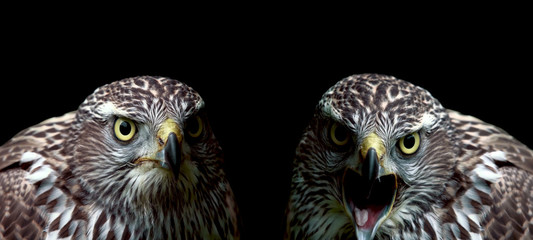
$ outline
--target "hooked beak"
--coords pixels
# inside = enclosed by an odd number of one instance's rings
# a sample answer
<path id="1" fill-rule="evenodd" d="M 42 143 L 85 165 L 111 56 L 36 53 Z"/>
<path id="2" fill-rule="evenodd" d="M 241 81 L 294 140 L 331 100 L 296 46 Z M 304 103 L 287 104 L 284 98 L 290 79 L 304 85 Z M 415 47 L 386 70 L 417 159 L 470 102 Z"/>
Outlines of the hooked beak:
<path id="1" fill-rule="evenodd" d="M 348 213 L 352 218 L 358 239 L 372 239 L 375 235 L 379 227 L 387 218 L 392 208 L 396 194 L 397 184 L 396 176 L 393 172 L 389 172 L 382 166 L 385 149 L 383 142 L 374 132 L 364 139 L 359 152 L 359 159 L 354 166 L 348 166 L 344 173 L 342 181 L 342 190 L 344 205 Z"/>
<path id="2" fill-rule="evenodd" d="M 162 165 L 163 167 L 168 166 L 176 179 L 179 175 L 182 156 L 181 146 L 183 138 L 179 126 L 175 121 L 171 119 L 166 119 L 162 124 L 157 134 L 159 144 L 164 143 L 164 144 L 157 154 L 163 164 Z"/>
<path id="3" fill-rule="evenodd" d="M 168 164 L 175 177 L 179 176 L 181 161 L 181 148 L 177 135 L 173 132 L 171 132 L 168 136 L 166 144 L 164 148 L 164 162 Z"/>
<path id="4" fill-rule="evenodd" d="M 163 168 L 171 170 L 171 171 L 176 179 L 179 176 L 182 159 L 182 143 L 183 137 L 180 130 L 179 125 L 175 121 L 171 119 L 166 119 L 162 124 L 157 134 L 157 142 L 158 150 L 153 154 L 146 157 L 142 157 L 134 161 L 134 163 L 139 164 L 146 162 L 152 162 Z"/>
<path id="5" fill-rule="evenodd" d="M 368 187 L 368 189 L 363 189 L 365 190 L 364 195 L 365 193 L 366 198 L 369 198 L 370 192 L 374 183 L 378 176 L 378 172 L 379 168 L 377 152 L 374 148 L 370 148 L 367 152 L 366 157 L 363 158 L 362 169 L 362 178 L 364 182 L 364 186 Z"/>

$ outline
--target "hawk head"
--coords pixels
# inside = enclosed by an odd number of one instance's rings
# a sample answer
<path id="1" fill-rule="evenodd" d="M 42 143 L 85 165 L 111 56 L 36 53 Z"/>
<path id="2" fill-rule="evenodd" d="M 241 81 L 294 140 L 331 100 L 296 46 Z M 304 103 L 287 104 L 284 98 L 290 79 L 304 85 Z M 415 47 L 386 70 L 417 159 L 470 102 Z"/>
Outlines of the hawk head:
<path id="1" fill-rule="evenodd" d="M 73 175 L 87 195 L 83 198 L 88 202 L 94 202 L 94 206 L 103 209 L 110 215 L 117 216 L 126 222 L 132 221 L 133 228 L 149 228 L 154 225 L 169 225 L 178 232 L 189 228 L 181 226 L 178 222 L 186 225 L 216 217 L 227 218 L 232 209 L 228 209 L 228 201 L 232 201 L 222 167 L 222 151 L 211 129 L 204 110 L 204 102 L 196 91 L 182 83 L 167 78 L 137 77 L 122 80 L 100 87 L 82 103 L 77 112 L 65 149 L 71 157 L 68 163 Z"/>
<path id="2" fill-rule="evenodd" d="M 396 235 L 394 231 L 411 227 L 429 212 L 433 212 L 433 206 L 446 198 L 444 182 L 452 177 L 455 164 L 455 147 L 449 121 L 444 108 L 426 91 L 407 82 L 389 76 L 365 74 L 352 76 L 342 80 L 329 89 L 323 96 L 297 150 L 292 181 L 292 190 L 289 207 L 289 226 L 296 226 L 288 233 L 294 235 L 312 233 L 325 238 L 339 237 L 344 238 L 357 236 L 358 239 L 372 239 L 376 236 L 385 236 Z"/>

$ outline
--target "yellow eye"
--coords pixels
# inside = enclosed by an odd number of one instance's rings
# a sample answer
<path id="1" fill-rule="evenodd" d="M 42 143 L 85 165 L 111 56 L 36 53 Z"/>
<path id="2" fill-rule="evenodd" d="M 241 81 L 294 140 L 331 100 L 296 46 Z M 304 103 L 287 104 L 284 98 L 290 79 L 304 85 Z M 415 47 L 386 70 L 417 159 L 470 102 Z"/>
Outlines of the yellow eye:
<path id="1" fill-rule="evenodd" d="M 339 145 L 337 146 L 342 146 L 346 145 L 349 141 L 350 139 L 350 135 L 347 129 L 344 127 L 336 123 L 335 123 L 331 126 L 330 131 L 330 138 L 334 144 Z"/>
<path id="2" fill-rule="evenodd" d="M 202 133 L 204 128 L 203 121 L 199 116 L 195 116 L 195 117 L 189 120 L 186 125 L 188 135 L 193 138 L 197 138 L 197 137 L 201 136 Z"/>
<path id="3" fill-rule="evenodd" d="M 410 155 L 411 154 L 415 153 L 418 149 L 420 145 L 420 137 L 418 132 L 414 132 L 403 137 L 398 141 L 398 146 L 402 153 Z"/>
<path id="4" fill-rule="evenodd" d="M 114 132 L 117 139 L 121 141 L 128 141 L 132 139 L 136 132 L 136 126 L 133 121 L 130 120 L 126 118 L 120 117 L 115 120 L 114 127 Z"/>

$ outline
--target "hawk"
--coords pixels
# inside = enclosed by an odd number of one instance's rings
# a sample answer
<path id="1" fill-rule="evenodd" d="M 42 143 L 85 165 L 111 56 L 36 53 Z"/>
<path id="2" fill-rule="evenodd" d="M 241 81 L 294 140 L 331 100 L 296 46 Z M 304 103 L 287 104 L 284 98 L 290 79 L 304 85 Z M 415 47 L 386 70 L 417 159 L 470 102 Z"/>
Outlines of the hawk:
<path id="1" fill-rule="evenodd" d="M 100 87 L 81 104 L 78 110 L 59 117 L 52 118 L 22 131 L 0 147 L 0 239 L 224 239 L 239 239 L 237 208 L 232 191 L 222 168 L 223 160 L 222 152 L 209 124 L 202 99 L 198 93 L 188 86 L 175 80 L 161 77 L 142 76 L 120 80 Z"/>
<path id="2" fill-rule="evenodd" d="M 531 239 L 533 228 L 533 151 L 501 129 L 470 116 L 446 109 L 426 90 L 394 77 L 376 74 L 363 74 L 348 77 L 335 84 L 324 94 L 296 150 L 287 215 L 286 239 Z"/>

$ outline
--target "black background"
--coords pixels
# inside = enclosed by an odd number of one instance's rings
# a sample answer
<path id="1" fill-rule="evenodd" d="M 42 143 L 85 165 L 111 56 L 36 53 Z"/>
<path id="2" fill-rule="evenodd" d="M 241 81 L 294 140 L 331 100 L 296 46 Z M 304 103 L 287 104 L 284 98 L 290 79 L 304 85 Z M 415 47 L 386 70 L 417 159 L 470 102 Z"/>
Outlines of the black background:
<path id="1" fill-rule="evenodd" d="M 311 12 L 298 8 L 285 11 L 276 9 L 260 13 L 256 7 L 236 14 L 211 9 L 209 13 L 195 8 L 196 15 L 180 18 L 180 14 L 188 10 L 148 15 L 143 11 L 130 12 L 118 9 L 101 12 L 81 13 L 76 10 L 61 12 L 20 15 L 7 18 L 3 21 L 0 105 L 2 109 L 0 142 L 5 142 L 19 131 L 44 120 L 73 110 L 99 86 L 124 78 L 142 75 L 158 75 L 180 80 L 197 90 L 206 102 L 211 123 L 225 154 L 225 168 L 242 213 L 244 238 L 281 238 L 283 215 L 288 196 L 291 164 L 298 141 L 322 94 L 336 82 L 350 75 L 360 73 L 379 73 L 393 75 L 427 89 L 446 107 L 477 117 L 501 127 L 529 146 L 533 146 L 530 108 L 531 37 L 526 36 L 532 30 L 523 23 L 529 21 L 513 8 L 504 10 L 494 6 L 487 10 L 473 8 L 436 13 L 432 7 L 420 12 L 383 12 L 378 8 L 337 12 L 315 10 Z M 116 13 L 121 13 L 117 19 L 107 20 Z"/>

